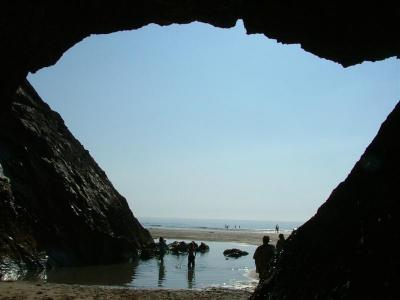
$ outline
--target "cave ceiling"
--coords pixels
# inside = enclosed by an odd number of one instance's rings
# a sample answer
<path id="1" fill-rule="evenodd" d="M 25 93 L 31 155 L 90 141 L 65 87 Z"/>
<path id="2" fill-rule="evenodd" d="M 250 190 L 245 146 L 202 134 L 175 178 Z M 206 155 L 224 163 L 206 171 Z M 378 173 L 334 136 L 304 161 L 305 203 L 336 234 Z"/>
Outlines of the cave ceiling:
<path id="1" fill-rule="evenodd" d="M 400 11 L 395 3 L 387 1 L 372 4 L 366 3 L 351 3 L 344 1 L 321 1 L 317 3 L 296 1 L 226 0 L 148 0 L 136 1 L 124 0 L 102 1 L 75 0 L 53 1 L 21 1 L 2 1 L 0 13 L 0 36 L 2 41 L 1 56 L 3 70 L 7 75 L 1 83 L 1 90 L 14 88 L 27 76 L 28 72 L 33 72 L 56 63 L 64 52 L 83 39 L 93 34 L 103 34 L 126 30 L 137 29 L 152 23 L 163 26 L 173 24 L 185 24 L 196 21 L 210 24 L 217 27 L 226 28 L 233 27 L 238 20 L 242 20 L 248 34 L 260 33 L 283 44 L 300 44 L 303 49 L 318 56 L 338 63 L 346 67 L 366 61 L 376 61 L 395 56 L 400 57 L 400 41 L 397 23 L 400 18 Z"/>

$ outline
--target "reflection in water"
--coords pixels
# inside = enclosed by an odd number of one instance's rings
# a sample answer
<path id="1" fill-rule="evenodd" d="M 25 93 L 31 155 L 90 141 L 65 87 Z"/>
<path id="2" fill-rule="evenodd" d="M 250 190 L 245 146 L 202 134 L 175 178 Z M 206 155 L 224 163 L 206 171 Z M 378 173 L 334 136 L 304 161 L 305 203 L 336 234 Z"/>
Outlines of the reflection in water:
<path id="1" fill-rule="evenodd" d="M 164 261 L 165 260 L 161 259 L 158 264 L 159 268 L 158 285 L 158 287 L 162 287 L 163 285 L 163 283 L 165 279 L 165 266 Z"/>
<path id="2" fill-rule="evenodd" d="M 94 266 L 80 267 L 69 267 L 52 269 L 47 271 L 47 282 L 58 283 L 76 284 L 99 285 L 113 285 L 120 286 L 128 284 L 134 281 L 137 266 L 139 262 L 135 261 L 135 262 L 119 264 Z"/>
<path id="3" fill-rule="evenodd" d="M 188 288 L 191 289 L 192 289 L 194 284 L 195 284 L 195 268 L 188 268 L 187 278 L 188 284 Z"/>
<path id="4" fill-rule="evenodd" d="M 173 288 L 182 289 L 205 288 L 213 286 L 229 286 L 242 288 L 250 285 L 255 287 L 257 280 L 248 276 L 248 271 L 254 269 L 254 262 L 252 256 L 257 246 L 244 245 L 235 243 L 215 242 L 210 242 L 210 251 L 204 254 L 200 253 L 196 258 L 196 265 L 195 269 L 188 269 L 187 259 L 187 255 L 165 255 L 162 260 L 158 258 L 153 258 L 129 263 L 101 266 L 80 267 L 72 268 L 61 268 L 49 270 L 42 274 L 42 278 L 47 278 L 47 282 L 86 285 L 106 285 L 137 288 Z M 232 248 L 239 248 L 247 251 L 250 255 L 233 260 L 225 260 L 223 254 L 223 250 Z"/>

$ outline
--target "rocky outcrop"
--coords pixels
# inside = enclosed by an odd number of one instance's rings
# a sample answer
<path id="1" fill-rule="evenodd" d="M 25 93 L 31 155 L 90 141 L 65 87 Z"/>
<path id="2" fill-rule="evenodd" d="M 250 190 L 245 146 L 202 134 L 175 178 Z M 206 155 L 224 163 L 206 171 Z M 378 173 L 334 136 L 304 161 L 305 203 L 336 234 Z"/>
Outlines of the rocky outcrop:
<path id="1" fill-rule="evenodd" d="M 270 280 L 259 287 L 253 299 L 400 299 L 398 287 L 400 264 L 400 205 L 399 201 L 400 165 L 400 103 L 381 126 L 378 134 L 357 163 L 345 181 L 334 190 L 327 201 L 320 207 L 316 215 L 296 231 L 287 241 Z"/>
<path id="2" fill-rule="evenodd" d="M 234 258 L 238 258 L 243 256 L 247 256 L 249 253 L 245 251 L 238 249 L 234 248 L 232 249 L 228 249 L 224 250 L 223 255 L 227 257 Z"/>
<path id="3" fill-rule="evenodd" d="M 205 253 L 209 251 L 210 249 L 208 245 L 203 242 L 202 241 L 198 247 L 196 247 L 196 252 Z"/>
<path id="4" fill-rule="evenodd" d="M 182 24 L 198 21 L 225 28 L 234 26 L 238 20 L 242 19 L 248 33 L 261 33 L 282 43 L 298 43 L 304 49 L 317 55 L 340 63 L 345 66 L 356 64 L 366 60 L 377 60 L 400 55 L 400 46 L 397 23 L 400 18 L 400 13 L 394 1 L 381 1 L 377 4 L 361 3 L 345 1 L 335 1 L 325 2 L 254 0 L 176 0 L 172 1 L 156 0 L 122 0 L 90 1 L 83 0 L 65 1 L 40 1 L 18 0 L 1 3 L 0 16 L 0 35 L 2 44 L 0 58 L 4 78 L 0 83 L 0 91 L 13 92 L 29 72 L 34 72 L 43 67 L 55 64 L 65 51 L 91 34 L 110 33 L 115 31 L 136 29 L 151 23 L 162 25 L 168 25 L 173 23 Z"/>
<path id="5" fill-rule="evenodd" d="M 193 243 L 196 252 L 205 253 L 209 251 L 209 246 L 203 242 L 200 243 L 200 245 L 192 241 L 191 243 L 187 243 L 184 241 L 175 241 L 167 245 L 167 249 L 170 254 L 176 255 L 180 255 L 184 254 L 185 255 L 188 253 L 190 244 Z M 140 253 L 140 258 L 146 260 L 160 255 L 160 243 L 152 243 L 143 248 Z M 165 250 L 162 252 L 165 253 Z"/>
<path id="6" fill-rule="evenodd" d="M 201 244 L 199 245 L 195 242 L 194 241 L 187 243 L 183 241 L 173 241 L 175 242 L 169 244 L 168 247 L 169 251 L 173 254 L 177 255 L 182 254 L 186 254 L 189 250 L 190 245 L 193 244 L 195 252 L 205 253 L 209 251 L 209 246 L 203 242 L 199 243 Z"/>
<path id="7" fill-rule="evenodd" d="M 139 223 L 132 214 L 125 199 L 115 190 L 105 174 L 79 142 L 69 132 L 60 116 L 44 103 L 29 84 L 25 82 L 18 89 L 9 105 L 0 111 L 0 262 L 3 268 L 3 277 L 7 275 L 4 269 L 12 270 L 19 266 L 25 268 L 38 268 L 46 260 L 48 265 L 66 266 L 88 264 L 109 263 L 129 259 L 144 245 L 152 242 L 151 236 Z"/>

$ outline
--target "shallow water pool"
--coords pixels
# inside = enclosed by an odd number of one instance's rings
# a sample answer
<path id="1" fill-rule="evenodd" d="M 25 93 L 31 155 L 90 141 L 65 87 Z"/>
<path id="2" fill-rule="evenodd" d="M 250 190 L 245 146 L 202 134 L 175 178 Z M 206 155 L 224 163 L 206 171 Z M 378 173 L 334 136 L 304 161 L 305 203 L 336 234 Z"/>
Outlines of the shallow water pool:
<path id="1" fill-rule="evenodd" d="M 139 260 L 135 262 L 129 263 L 111 265 L 69 268 L 61 268 L 53 270 L 49 270 L 46 275 L 46 282 L 59 283 L 93 285 L 118 286 L 138 288 L 196 288 L 218 287 L 241 288 L 254 288 L 258 281 L 254 276 L 254 272 L 255 266 L 252 257 L 257 246 L 244 244 L 227 242 L 206 242 L 210 247 L 210 251 L 204 254 L 198 253 L 196 257 L 196 267 L 192 270 L 187 268 L 187 256 L 167 254 L 162 262 L 157 258 L 146 260 Z M 237 259 L 231 258 L 228 259 L 223 256 L 223 251 L 229 248 L 237 248 L 249 252 L 249 255 Z M 168 244 L 173 240 L 167 240 Z"/>

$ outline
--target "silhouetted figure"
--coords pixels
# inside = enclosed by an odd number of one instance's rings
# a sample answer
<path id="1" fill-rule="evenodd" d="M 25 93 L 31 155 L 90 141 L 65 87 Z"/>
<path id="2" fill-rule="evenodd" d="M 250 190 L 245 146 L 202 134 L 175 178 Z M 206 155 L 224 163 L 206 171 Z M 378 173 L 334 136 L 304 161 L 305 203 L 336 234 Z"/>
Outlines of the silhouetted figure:
<path id="1" fill-rule="evenodd" d="M 160 237 L 159 240 L 159 254 L 160 260 L 163 260 L 165 254 L 168 248 L 168 247 L 163 237 Z"/>
<path id="2" fill-rule="evenodd" d="M 279 234 L 279 238 L 276 244 L 276 249 L 278 255 L 281 251 L 282 251 L 286 240 L 285 239 L 283 234 L 281 234 L 283 233 Z"/>
<path id="3" fill-rule="evenodd" d="M 191 242 L 188 249 L 188 268 L 194 268 L 195 266 L 195 257 L 196 255 L 194 242 Z"/>
<path id="4" fill-rule="evenodd" d="M 255 261 L 256 267 L 256 271 L 259 275 L 260 281 L 262 281 L 267 278 L 270 263 L 271 263 L 275 255 L 275 248 L 273 245 L 269 244 L 270 238 L 269 236 L 264 236 L 263 239 L 263 245 L 259 246 L 256 250 L 254 254 L 253 258 Z"/>
<path id="5" fill-rule="evenodd" d="M 279 233 L 279 226 L 280 225 L 276 224 L 275 229 L 276 233 Z"/>

